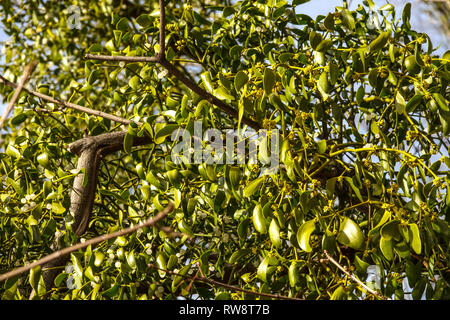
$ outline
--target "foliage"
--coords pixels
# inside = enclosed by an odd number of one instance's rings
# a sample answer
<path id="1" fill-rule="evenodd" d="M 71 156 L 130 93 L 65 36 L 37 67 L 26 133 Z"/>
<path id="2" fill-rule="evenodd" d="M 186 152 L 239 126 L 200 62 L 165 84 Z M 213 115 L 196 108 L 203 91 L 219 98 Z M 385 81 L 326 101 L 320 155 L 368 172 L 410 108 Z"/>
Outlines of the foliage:
<path id="1" fill-rule="evenodd" d="M 391 5 L 380 8 L 380 29 L 368 25 L 372 0 L 350 12 L 345 5 L 315 20 L 301 13 L 301 1 L 189 1 L 171 1 L 166 4 L 166 56 L 180 71 L 265 129 L 278 128 L 281 134 L 280 169 L 276 174 L 260 176 L 261 164 L 224 165 L 176 164 L 171 161 L 172 140 L 161 129 L 192 126 L 194 120 L 202 121 L 203 128 L 237 129 L 237 120 L 208 103 L 156 63 L 104 62 L 84 59 L 85 53 L 153 57 L 159 50 L 159 9 L 157 1 L 146 1 L 143 6 L 132 1 L 90 1 L 1 1 L 2 24 L 12 40 L 4 45 L 5 65 L 0 68 L 2 75 L 17 83 L 28 60 L 40 61 L 30 83 L 42 93 L 149 125 L 161 135 L 151 144 L 118 152 L 105 158 L 101 165 L 93 215 L 84 239 L 104 234 L 135 224 L 173 202 L 177 209 L 165 219 L 165 224 L 192 237 L 168 238 L 164 232 L 151 228 L 71 254 L 71 264 L 55 280 L 51 299 L 171 299 L 185 297 L 251 299 L 259 296 L 194 282 L 148 265 L 192 276 L 201 272 L 206 277 L 251 291 L 310 299 L 373 299 L 325 258 L 324 249 L 364 281 L 369 264 L 381 269 L 381 284 L 367 283 L 387 297 L 405 298 L 402 280 L 407 277 L 414 299 L 449 299 L 449 156 L 450 111 L 449 107 L 450 53 L 435 57 L 429 36 L 410 30 L 410 5 L 399 13 Z M 79 241 L 69 227 L 70 190 L 76 174 L 76 157 L 67 150 L 67 145 L 83 136 L 115 131 L 119 125 L 99 117 L 87 115 L 23 94 L 2 137 L 0 200 L 0 273 L 50 254 L 56 233 L 63 233 L 66 247 Z M 1 299 L 27 299 L 33 287 L 39 296 L 45 293 L 38 268 L 25 275 L 0 284 Z M 72 3 L 79 9 L 80 29 L 70 28 L 77 11 L 68 11 Z M 0 93 L 6 97 L 12 94 L 12 89 L 1 85 Z"/>

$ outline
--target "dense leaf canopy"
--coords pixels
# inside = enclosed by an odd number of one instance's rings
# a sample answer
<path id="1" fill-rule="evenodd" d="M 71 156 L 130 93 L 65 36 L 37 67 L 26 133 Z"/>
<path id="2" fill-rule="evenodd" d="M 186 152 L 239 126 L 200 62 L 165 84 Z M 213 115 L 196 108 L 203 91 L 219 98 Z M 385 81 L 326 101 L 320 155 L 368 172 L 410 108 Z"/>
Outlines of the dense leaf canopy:
<path id="1" fill-rule="evenodd" d="M 0 172 L 0 274 L 49 254 L 58 235 L 65 246 L 134 225 L 155 214 L 171 202 L 176 208 L 161 223 L 182 234 L 171 238 L 161 229 L 145 227 L 137 232 L 72 253 L 68 264 L 54 280 L 51 288 L 45 287 L 40 268 L 0 283 L 1 299 L 28 299 L 33 289 L 35 299 L 44 296 L 54 299 L 174 299 L 178 297 L 210 299 L 269 298 L 264 293 L 303 299 L 404 299 L 406 279 L 415 299 L 449 299 L 449 197 L 450 52 L 438 57 L 429 37 L 410 29 L 410 5 L 397 11 L 390 4 L 378 9 L 369 1 L 350 12 L 345 3 L 326 16 L 320 15 L 314 20 L 301 12 L 301 1 L 165 1 L 165 58 L 192 83 L 236 111 L 234 115 L 191 88 L 172 70 L 167 70 L 162 63 L 86 60 L 85 54 L 153 58 L 160 50 L 160 9 L 157 1 L 109 0 L 85 1 L 4 1 L 0 2 L 1 22 L 10 39 L 3 47 L 4 64 L 0 66 L 0 75 L 17 84 L 27 63 L 34 59 L 39 62 L 27 87 L 52 97 L 135 122 L 131 126 L 49 102 L 32 94 L 23 92 L 1 135 Z M 191 133 L 197 120 L 204 130 L 250 129 L 245 123 L 255 123 L 254 128 L 280 132 L 278 172 L 262 175 L 263 163 L 225 164 L 174 163 L 170 153 L 175 144 L 170 135 L 175 128 L 187 128 Z M 128 129 L 122 149 L 105 156 L 100 163 L 92 215 L 85 233 L 77 236 L 71 228 L 70 195 L 75 177 L 84 174 L 77 169 L 77 156 L 67 146 L 80 138 Z M 129 137 L 150 135 L 150 143 L 133 146 Z M 367 279 L 367 268 L 377 265 L 379 281 Z M 0 88 L 5 100 L 15 91 L 4 83 Z M 190 280 L 194 275 L 218 282 L 214 284 Z M 354 281 L 359 277 L 377 296 Z M 340 270 L 336 264 L 346 267 L 351 276 Z"/>

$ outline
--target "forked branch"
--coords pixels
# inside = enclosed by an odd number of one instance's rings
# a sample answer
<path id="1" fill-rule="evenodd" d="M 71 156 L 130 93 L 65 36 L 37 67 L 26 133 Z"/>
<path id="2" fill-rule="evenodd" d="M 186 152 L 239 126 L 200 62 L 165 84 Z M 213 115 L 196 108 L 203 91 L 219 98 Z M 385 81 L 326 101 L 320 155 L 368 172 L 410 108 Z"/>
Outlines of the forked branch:
<path id="1" fill-rule="evenodd" d="M 385 296 L 370 288 L 361 281 L 355 276 L 348 271 L 347 269 L 342 266 L 332 257 L 329 254 L 325 249 L 324 253 L 328 260 L 331 262 L 342 271 L 352 280 L 361 286 L 363 289 L 372 294 L 380 299 L 385 300 L 391 300 L 391 299 Z"/>
<path id="2" fill-rule="evenodd" d="M 153 62 L 158 63 L 168 71 L 173 76 L 179 80 L 194 92 L 212 104 L 216 106 L 225 113 L 238 120 L 239 118 L 239 112 L 231 106 L 200 87 L 193 81 L 187 77 L 165 58 L 165 30 L 166 24 L 164 0 L 159 0 L 160 8 L 160 50 L 154 57 L 141 57 L 119 56 L 111 56 L 87 54 L 85 56 L 86 59 L 105 61 L 121 61 L 129 63 L 132 62 Z M 257 122 L 247 117 L 242 117 L 241 122 L 256 130 L 261 129 L 261 125 Z"/>
<path id="3" fill-rule="evenodd" d="M 149 267 L 158 270 L 168 273 L 168 274 L 178 276 L 190 280 L 194 282 L 199 282 L 206 283 L 214 287 L 221 287 L 231 291 L 238 292 L 242 292 L 246 294 L 268 298 L 282 300 L 302 300 L 302 299 L 275 294 L 266 293 L 253 291 L 245 289 L 214 280 L 206 278 L 201 270 L 200 266 L 197 265 L 201 275 L 200 277 L 194 276 L 185 275 L 168 270 L 164 269 L 152 264 L 149 264 Z"/>

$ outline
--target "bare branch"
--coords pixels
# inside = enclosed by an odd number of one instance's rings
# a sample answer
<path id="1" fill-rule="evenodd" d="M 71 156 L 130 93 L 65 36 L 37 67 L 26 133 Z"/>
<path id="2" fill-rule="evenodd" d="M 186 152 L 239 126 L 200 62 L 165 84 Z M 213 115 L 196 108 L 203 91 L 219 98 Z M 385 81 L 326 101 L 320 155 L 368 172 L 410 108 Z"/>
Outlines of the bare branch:
<path id="1" fill-rule="evenodd" d="M 168 270 L 159 267 L 152 264 L 147 265 L 154 269 L 160 270 L 165 272 L 171 275 L 176 275 L 195 282 L 201 282 L 209 284 L 216 287 L 222 287 L 235 292 L 242 292 L 248 294 L 269 298 L 283 300 L 302 300 L 302 299 L 291 297 L 284 296 L 276 294 L 262 293 L 244 289 L 224 283 L 206 278 L 203 274 L 200 267 L 197 265 L 202 275 L 201 277 L 184 275 Z"/>
<path id="2" fill-rule="evenodd" d="M 128 56 L 112 56 L 102 55 L 86 54 L 84 59 L 89 59 L 103 61 L 121 61 L 129 63 L 136 62 L 146 62 L 144 63 L 153 62 L 157 62 L 160 60 L 158 56 L 150 57 Z"/>
<path id="3" fill-rule="evenodd" d="M 103 112 L 95 110 L 85 107 L 72 103 L 62 100 L 55 99 L 47 95 L 25 88 L 21 89 L 27 92 L 32 95 L 54 104 L 69 108 L 89 114 L 101 117 L 109 120 L 127 125 L 133 121 L 116 116 Z M 12 82 L 11 82 L 0 75 L 0 82 L 13 88 L 17 88 L 20 86 Z"/>
<path id="4" fill-rule="evenodd" d="M 170 203 L 163 211 L 159 212 L 156 216 L 149 219 L 142 223 L 119 231 L 104 235 L 99 236 L 78 244 L 59 250 L 36 261 L 19 268 L 13 270 L 4 274 L 0 275 L 0 281 L 3 281 L 26 272 L 35 267 L 41 265 L 45 264 L 53 260 L 60 258 L 69 254 L 73 252 L 101 242 L 105 241 L 121 236 L 131 233 L 139 229 L 146 227 L 155 226 L 157 222 L 158 222 L 168 215 L 173 209 L 173 204 Z"/>
<path id="5" fill-rule="evenodd" d="M 165 60 L 165 28 L 166 24 L 165 11 L 165 5 L 164 0 L 159 0 L 160 12 L 160 50 L 158 54 L 158 58 Z"/>
<path id="6" fill-rule="evenodd" d="M 349 272 L 342 266 L 332 257 L 330 256 L 326 250 L 324 250 L 324 252 L 328 260 L 331 262 L 347 275 L 352 280 L 357 283 L 367 291 L 379 298 L 383 300 L 391 300 L 390 298 L 386 297 L 370 288 L 361 281 L 355 276 Z"/>
<path id="7" fill-rule="evenodd" d="M 91 59 L 105 61 L 143 62 L 156 62 L 161 64 L 168 72 L 186 85 L 190 89 L 197 94 L 205 99 L 212 104 L 216 106 L 224 112 L 238 120 L 239 118 L 239 114 L 237 110 L 200 87 L 193 81 L 187 77 L 165 58 L 165 27 L 166 25 L 164 0 L 159 0 L 160 8 L 160 51 L 153 57 L 141 57 L 119 56 L 113 56 L 95 55 L 89 54 L 85 55 L 85 59 Z M 256 130 L 261 129 L 260 123 L 243 116 L 241 122 Z"/>
<path id="8" fill-rule="evenodd" d="M 33 71 L 37 64 L 37 61 L 32 61 L 25 67 L 21 80 L 14 93 L 2 117 L 0 121 L 0 128 L 2 128 L 4 123 L 12 109 L 13 109 L 14 105 L 19 97 L 21 92 L 25 85 L 28 81 Z"/>

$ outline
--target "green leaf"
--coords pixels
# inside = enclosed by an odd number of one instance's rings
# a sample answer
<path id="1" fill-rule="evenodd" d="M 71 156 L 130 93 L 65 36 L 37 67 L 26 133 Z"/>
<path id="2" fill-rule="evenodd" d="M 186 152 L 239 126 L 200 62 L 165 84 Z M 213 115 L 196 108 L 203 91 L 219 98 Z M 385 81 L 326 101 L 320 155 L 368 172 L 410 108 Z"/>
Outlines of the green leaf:
<path id="1" fill-rule="evenodd" d="M 399 91 L 398 91 L 395 98 L 395 109 L 396 113 L 401 114 L 405 111 L 406 107 L 406 103 L 405 100 Z"/>
<path id="2" fill-rule="evenodd" d="M 166 270 L 167 268 L 166 256 L 163 252 L 159 252 L 157 256 L 156 261 L 158 268 Z M 162 270 L 158 270 L 158 272 L 161 278 L 164 278 L 166 274 L 166 272 Z"/>
<path id="3" fill-rule="evenodd" d="M 181 269 L 173 279 L 171 286 L 172 290 L 172 292 L 175 292 L 179 286 L 185 278 L 182 276 L 187 274 L 191 267 L 191 264 L 187 264 Z"/>
<path id="4" fill-rule="evenodd" d="M 156 187 L 157 189 L 161 189 L 162 185 L 161 184 L 160 179 L 159 179 L 150 171 L 149 171 L 146 176 L 146 181 L 148 182 L 152 185 Z"/>
<path id="5" fill-rule="evenodd" d="M 239 223 L 237 231 L 239 239 L 242 240 L 247 240 L 248 230 L 250 223 L 249 219 L 244 219 Z M 237 211 L 241 211 L 239 212 L 243 213 L 247 212 L 243 209 Z"/>
<path id="6" fill-rule="evenodd" d="M 214 89 L 214 95 L 218 98 L 222 100 L 235 100 L 235 98 L 230 92 L 230 91 L 223 86 L 219 86 L 215 91 Z"/>
<path id="7" fill-rule="evenodd" d="M 176 124 L 157 123 L 155 126 L 155 134 L 154 141 L 156 144 L 160 144 L 164 141 L 167 136 L 172 135 L 173 132 L 179 128 L 180 127 Z"/>
<path id="8" fill-rule="evenodd" d="M 321 43 L 323 39 L 321 34 L 315 31 L 311 31 L 309 35 L 309 41 L 312 49 L 316 51 L 320 51 L 316 49 L 320 43 Z"/>
<path id="9" fill-rule="evenodd" d="M 291 287 L 295 287 L 299 280 L 299 274 L 297 264 L 294 260 L 290 265 L 288 269 L 288 273 L 289 283 Z"/>
<path id="10" fill-rule="evenodd" d="M 271 240 L 274 247 L 279 248 L 282 246 L 282 241 L 280 237 L 280 229 L 277 222 L 276 223 L 276 219 L 272 219 L 272 220 L 269 227 L 269 236 Z"/>
<path id="11" fill-rule="evenodd" d="M 102 293 L 102 296 L 112 299 L 113 298 L 117 295 L 120 287 L 119 284 L 115 283 L 112 287 L 106 290 Z"/>
<path id="12" fill-rule="evenodd" d="M 116 50 L 116 47 L 114 43 L 114 39 L 111 39 L 105 43 L 105 48 L 109 51 L 111 52 Z"/>
<path id="13" fill-rule="evenodd" d="M 134 90 L 138 90 L 140 86 L 140 80 L 139 76 L 133 76 L 129 81 L 129 86 Z"/>
<path id="14" fill-rule="evenodd" d="M 186 220 L 179 220 L 178 223 L 178 229 L 183 233 L 187 235 L 192 237 L 194 235 L 191 228 L 185 221 Z"/>
<path id="15" fill-rule="evenodd" d="M 371 53 L 373 53 L 378 51 L 384 47 L 389 39 L 390 35 L 390 32 L 388 31 L 384 31 L 386 32 L 379 33 L 381 34 L 368 45 L 369 51 Z"/>
<path id="16" fill-rule="evenodd" d="M 333 41 L 329 39 L 324 39 L 319 43 L 315 49 L 318 52 L 324 52 L 328 50 L 332 47 L 333 43 Z"/>
<path id="17" fill-rule="evenodd" d="M 333 30 L 334 32 L 334 14 L 332 13 L 328 13 L 328 14 L 324 20 L 324 25 L 327 30 L 332 32 Z"/>
<path id="18" fill-rule="evenodd" d="M 49 156 L 47 152 L 42 152 L 44 153 L 39 154 L 36 159 L 39 164 L 46 168 L 49 168 L 49 164 L 50 164 L 49 160 Z"/>
<path id="19" fill-rule="evenodd" d="M 263 85 L 266 96 L 269 96 L 272 92 L 272 90 L 276 82 L 276 75 L 273 70 L 269 69 L 271 68 L 266 68 L 264 72 Z"/>
<path id="20" fill-rule="evenodd" d="M 38 292 L 38 288 L 39 282 L 42 276 L 42 271 L 41 266 L 36 266 L 30 270 L 29 279 L 30 284 L 32 288 L 33 288 L 35 292 Z"/>
<path id="21" fill-rule="evenodd" d="M 356 26 L 355 20 L 350 11 L 346 9 L 341 11 L 341 15 L 342 21 L 345 26 L 352 31 L 355 29 L 355 24 Z"/>
<path id="22" fill-rule="evenodd" d="M 329 73 L 330 79 L 330 83 L 333 87 L 335 85 L 339 77 L 339 66 L 336 64 L 332 62 L 330 62 L 329 67 L 330 72 Z"/>
<path id="23" fill-rule="evenodd" d="M 242 71 L 238 71 L 234 79 L 234 86 L 236 91 L 239 92 L 242 87 L 248 82 L 249 78 L 246 72 L 241 70 Z"/>
<path id="24" fill-rule="evenodd" d="M 400 234 L 399 227 L 400 221 L 398 220 L 392 220 L 384 225 L 381 229 L 380 232 L 382 237 L 387 240 L 391 240 L 393 237 L 395 240 L 399 240 L 401 236 Z"/>
<path id="25" fill-rule="evenodd" d="M 363 100 L 365 93 L 364 87 L 362 85 L 358 87 L 356 94 L 356 101 L 358 105 L 362 105 L 360 104 L 364 101 Z"/>
<path id="26" fill-rule="evenodd" d="M 278 57 L 279 61 L 282 63 L 287 63 L 291 60 L 294 55 L 294 54 L 287 52 L 283 53 L 281 53 Z"/>
<path id="27" fill-rule="evenodd" d="M 383 215 L 377 225 L 371 230 L 370 230 L 369 234 L 376 232 L 382 226 L 390 219 L 391 215 L 390 211 L 386 210 L 385 209 Z"/>
<path id="28" fill-rule="evenodd" d="M 99 70 L 95 69 L 96 70 L 92 70 L 88 78 L 88 81 L 87 82 L 92 85 L 93 84 L 94 84 L 97 79 L 98 81 L 99 74 L 100 74 Z"/>
<path id="29" fill-rule="evenodd" d="M 10 156 L 17 159 L 21 157 L 21 154 L 18 149 L 17 149 L 12 145 L 10 143 L 6 149 L 5 153 Z"/>
<path id="30" fill-rule="evenodd" d="M 367 268 L 370 266 L 369 263 L 366 262 L 361 259 L 356 255 L 355 254 L 355 258 L 354 263 L 356 267 L 356 270 L 358 274 L 361 274 L 365 276 L 367 275 Z"/>
<path id="31" fill-rule="evenodd" d="M 419 261 L 415 266 L 411 261 L 406 261 L 406 263 L 405 270 L 408 281 L 409 286 L 413 288 L 417 282 L 420 278 L 421 274 L 422 264 L 423 263 Z"/>
<path id="32" fill-rule="evenodd" d="M 267 280 L 267 276 L 269 267 L 270 257 L 268 256 L 266 256 L 261 262 L 258 267 L 257 270 L 257 276 L 261 281 L 266 282 Z"/>
<path id="33" fill-rule="evenodd" d="M 52 202 L 52 211 L 56 213 L 57 214 L 61 214 L 65 212 L 66 210 L 66 208 L 59 202 Z"/>
<path id="34" fill-rule="evenodd" d="M 228 90 L 231 90 L 232 88 L 232 84 L 230 80 L 221 73 L 219 73 L 218 76 L 219 76 L 219 80 L 220 84 Z"/>
<path id="35" fill-rule="evenodd" d="M 91 53 L 97 53 L 101 52 L 103 48 L 100 44 L 96 43 L 95 43 L 91 45 L 88 50 Z"/>
<path id="36" fill-rule="evenodd" d="M 344 177 L 345 181 L 348 183 L 355 193 L 358 199 L 362 202 L 363 202 L 363 199 L 360 193 L 359 188 L 357 188 L 354 184 L 353 179 L 349 177 Z"/>
<path id="37" fill-rule="evenodd" d="M 136 18 L 136 21 L 141 27 L 146 28 L 152 25 L 153 19 L 150 15 L 146 14 L 142 14 Z"/>
<path id="38" fill-rule="evenodd" d="M 311 252 L 312 251 L 312 247 L 310 245 L 310 237 L 312 233 L 315 229 L 315 222 L 314 220 L 310 220 L 301 225 L 297 232 L 297 240 L 299 245 L 301 249 L 307 252 Z"/>
<path id="39" fill-rule="evenodd" d="M 206 89 L 212 94 L 214 93 L 214 86 L 213 86 L 211 78 L 209 72 L 205 71 L 207 72 L 203 72 L 200 76 L 204 84 Z"/>
<path id="40" fill-rule="evenodd" d="M 95 251 L 94 256 L 94 266 L 99 267 L 100 267 L 104 259 L 105 255 L 100 251 Z"/>
<path id="41" fill-rule="evenodd" d="M 347 300 L 348 296 L 348 295 L 345 289 L 341 284 L 338 288 L 336 288 L 330 298 L 330 300 Z"/>
<path id="42" fill-rule="evenodd" d="M 124 142 L 123 144 L 125 153 L 130 154 L 132 149 L 134 140 L 134 136 L 128 132 L 127 132 L 124 137 Z"/>
<path id="43" fill-rule="evenodd" d="M 410 29 L 411 27 L 410 23 L 411 11 L 411 3 L 408 2 L 404 7 L 402 14 L 402 20 L 404 25 L 405 25 L 407 29 Z"/>
<path id="44" fill-rule="evenodd" d="M 123 31 L 130 31 L 128 30 L 130 26 L 129 23 L 129 21 L 125 16 L 118 21 L 116 25 L 116 29 Z"/>
<path id="45" fill-rule="evenodd" d="M 249 197 L 251 196 L 260 189 L 265 179 L 264 177 L 260 177 L 256 179 L 247 184 L 248 185 L 244 188 L 243 193 L 245 197 Z"/>
<path id="46" fill-rule="evenodd" d="M 432 95 L 434 99 L 437 103 L 438 105 L 441 109 L 443 111 L 449 112 L 450 110 L 448 105 L 446 102 L 445 98 L 439 93 L 433 93 Z"/>
<path id="47" fill-rule="evenodd" d="M 414 111 L 418 105 L 419 106 L 422 103 L 424 95 L 422 94 L 415 94 L 408 102 L 405 107 L 406 112 L 409 113 L 414 112 Z"/>
<path id="48" fill-rule="evenodd" d="M 420 234 L 419 228 L 418 228 L 417 224 L 413 223 L 412 223 L 407 226 L 409 226 L 410 236 L 410 244 L 412 249 L 419 255 L 421 254 L 422 248 Z"/>
<path id="49" fill-rule="evenodd" d="M 360 228 L 357 223 L 356 223 L 351 219 L 347 217 L 344 217 L 340 225 L 340 229 L 337 238 L 338 242 L 349 247 L 357 250 L 361 249 L 364 243 L 364 236 Z"/>
<path id="50" fill-rule="evenodd" d="M 381 236 L 379 245 L 382 252 L 385 257 L 390 261 L 393 259 L 394 255 L 392 242 L 392 238 L 388 240 L 382 237 Z"/>
<path id="51" fill-rule="evenodd" d="M 252 252 L 251 249 L 247 248 L 246 248 L 235 251 L 232 255 L 231 255 L 228 262 L 231 264 L 237 263 L 237 262 L 241 260 Z"/>
<path id="52" fill-rule="evenodd" d="M 319 75 L 318 86 L 319 92 L 320 92 L 324 101 L 328 100 L 329 85 L 328 76 L 327 72 L 322 72 L 320 76 Z"/>
<path id="53" fill-rule="evenodd" d="M 27 117 L 27 115 L 25 113 L 21 112 L 13 117 L 10 121 L 11 125 L 16 126 L 25 121 Z"/>
<path id="54" fill-rule="evenodd" d="M 241 170 L 239 167 L 235 166 L 232 166 L 228 167 L 227 165 L 226 170 L 226 172 L 229 183 L 230 181 L 231 186 L 234 190 L 238 190 L 241 178 Z"/>
<path id="55" fill-rule="evenodd" d="M 228 6 L 224 8 L 222 12 L 224 18 L 225 18 L 235 13 L 236 11 L 236 9 L 231 6 Z"/>
<path id="56" fill-rule="evenodd" d="M 264 234 L 267 232 L 266 221 L 261 204 L 258 203 L 254 208 L 253 211 L 252 220 L 255 228 L 259 233 Z"/>
<path id="57" fill-rule="evenodd" d="M 69 275 L 67 273 L 63 272 L 59 274 L 55 277 L 54 283 L 56 287 L 60 287 L 63 282 L 63 281 L 67 279 Z"/>
<path id="58" fill-rule="evenodd" d="M 321 141 L 317 142 L 318 151 L 320 154 L 324 154 L 326 152 L 327 146 L 327 140 L 319 140 Z"/>

